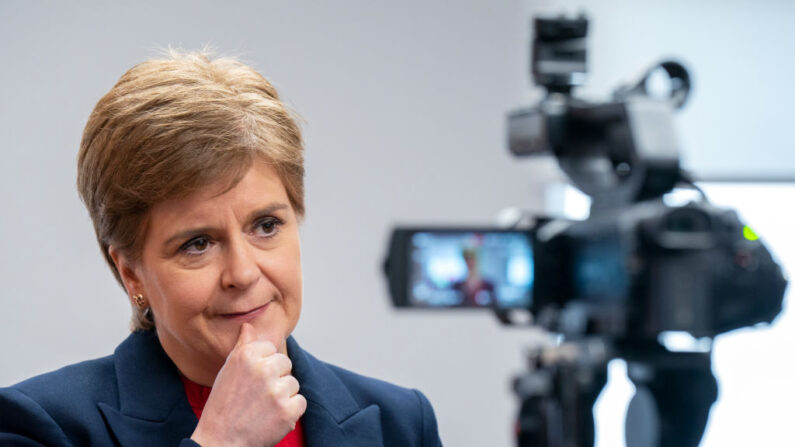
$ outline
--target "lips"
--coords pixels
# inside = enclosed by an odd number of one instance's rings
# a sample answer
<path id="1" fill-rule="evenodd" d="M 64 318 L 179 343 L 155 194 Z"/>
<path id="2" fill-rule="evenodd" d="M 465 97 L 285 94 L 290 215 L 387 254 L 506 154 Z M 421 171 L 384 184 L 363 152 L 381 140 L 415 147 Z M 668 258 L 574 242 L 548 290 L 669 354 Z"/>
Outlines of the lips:
<path id="1" fill-rule="evenodd" d="M 245 312 L 237 312 L 220 314 L 221 317 L 226 319 L 243 322 L 251 320 L 255 318 L 260 314 L 264 312 L 272 301 L 269 301 L 268 303 Z"/>

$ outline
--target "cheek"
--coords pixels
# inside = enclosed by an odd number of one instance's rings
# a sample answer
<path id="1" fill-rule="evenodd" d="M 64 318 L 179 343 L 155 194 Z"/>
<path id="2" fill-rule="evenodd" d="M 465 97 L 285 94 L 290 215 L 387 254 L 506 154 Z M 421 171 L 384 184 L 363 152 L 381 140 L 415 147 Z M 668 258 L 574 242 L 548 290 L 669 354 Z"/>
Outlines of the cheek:
<path id="1" fill-rule="evenodd" d="M 172 269 L 159 274 L 156 287 L 158 291 L 157 302 L 153 301 L 152 305 L 156 316 L 172 321 L 189 319 L 203 312 L 207 306 L 207 302 L 212 293 L 214 281 L 214 274 L 203 269 L 192 270 Z"/>
<path id="2" fill-rule="evenodd" d="M 290 260 L 282 263 L 274 271 L 274 275 L 277 279 L 277 285 L 286 300 L 300 304 L 302 292 L 302 284 L 300 260 L 298 261 Z"/>
<path id="3" fill-rule="evenodd" d="M 285 300 L 285 304 L 288 308 L 288 311 L 296 314 L 300 312 L 302 297 L 302 274 L 300 254 L 300 250 L 297 244 L 281 255 L 277 262 L 271 264 L 272 278 Z M 290 315 L 296 319 L 298 315 Z"/>

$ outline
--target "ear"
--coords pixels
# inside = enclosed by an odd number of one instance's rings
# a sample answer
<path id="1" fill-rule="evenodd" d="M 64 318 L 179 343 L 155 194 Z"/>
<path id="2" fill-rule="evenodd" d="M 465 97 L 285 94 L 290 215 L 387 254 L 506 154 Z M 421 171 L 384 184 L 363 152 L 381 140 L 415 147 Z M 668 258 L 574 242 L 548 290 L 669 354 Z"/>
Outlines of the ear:
<path id="1" fill-rule="evenodd" d="M 109 246 L 108 252 L 113 261 L 120 276 L 130 299 L 135 295 L 141 293 L 145 295 L 139 276 L 136 271 L 135 266 L 131 261 L 114 246 Z"/>

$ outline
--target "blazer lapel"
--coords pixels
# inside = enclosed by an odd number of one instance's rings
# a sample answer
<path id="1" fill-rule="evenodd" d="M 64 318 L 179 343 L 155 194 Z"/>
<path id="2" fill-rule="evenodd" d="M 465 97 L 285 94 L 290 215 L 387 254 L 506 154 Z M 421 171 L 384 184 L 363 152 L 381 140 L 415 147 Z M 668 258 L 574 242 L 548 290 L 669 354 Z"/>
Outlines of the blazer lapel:
<path id="1" fill-rule="evenodd" d="M 162 349 L 155 332 L 134 332 L 116 349 L 114 358 L 119 397 L 118 407 L 105 403 L 97 404 L 110 430 L 122 446 L 173 446 L 191 435 L 197 424 L 197 420 L 188 403 L 176 368 Z M 288 352 L 293 364 L 293 374 L 301 385 L 301 393 L 307 400 L 307 410 L 303 418 L 304 435 L 307 446 L 383 447 L 380 408 L 375 404 L 361 409 L 347 388 L 327 365 L 302 350 L 291 336 L 287 342 Z"/>
<path id="2" fill-rule="evenodd" d="M 178 445 L 181 439 L 189 437 L 197 424 L 197 420 L 188 403 L 176 368 L 162 349 L 154 331 L 133 333 L 116 349 L 114 359 L 118 385 L 119 401 L 118 408 L 105 403 L 97 404 L 108 426 L 121 446 L 173 446 Z"/>
<path id="3" fill-rule="evenodd" d="M 289 337 L 287 341 L 288 354 L 293 363 L 293 374 L 301 385 L 301 393 L 307 400 L 307 410 L 302 420 L 306 442 L 310 446 L 340 446 L 383 447 L 383 439 L 381 424 L 380 409 L 376 404 L 361 408 L 346 387 L 328 366 L 301 349 L 293 338 Z"/>

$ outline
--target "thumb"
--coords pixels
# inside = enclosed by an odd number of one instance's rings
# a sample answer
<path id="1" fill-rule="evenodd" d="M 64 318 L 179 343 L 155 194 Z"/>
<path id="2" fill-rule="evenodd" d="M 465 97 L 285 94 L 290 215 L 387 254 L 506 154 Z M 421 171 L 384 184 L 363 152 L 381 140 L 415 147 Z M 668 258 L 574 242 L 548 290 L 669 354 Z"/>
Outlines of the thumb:
<path id="1" fill-rule="evenodd" d="M 251 342 L 257 339 L 255 330 L 251 324 L 247 323 L 243 323 L 236 343 L 235 348 Z"/>

